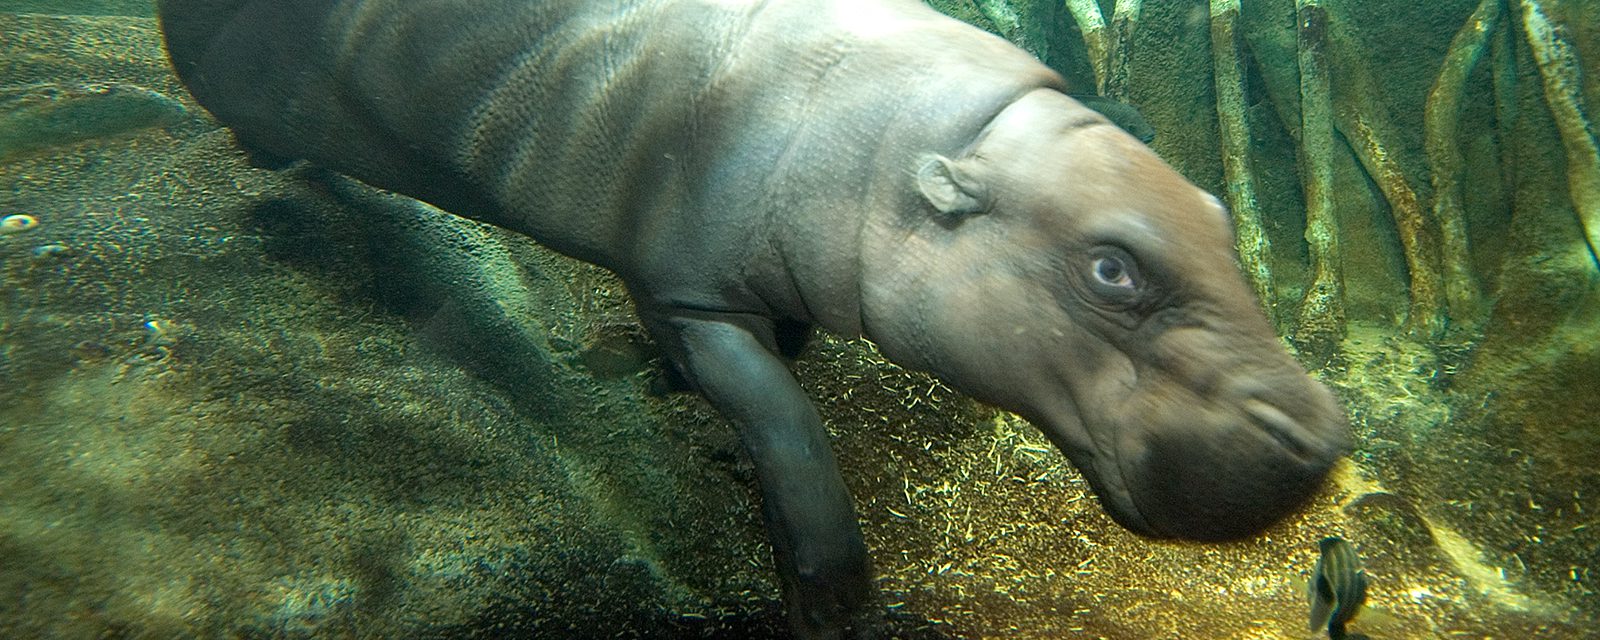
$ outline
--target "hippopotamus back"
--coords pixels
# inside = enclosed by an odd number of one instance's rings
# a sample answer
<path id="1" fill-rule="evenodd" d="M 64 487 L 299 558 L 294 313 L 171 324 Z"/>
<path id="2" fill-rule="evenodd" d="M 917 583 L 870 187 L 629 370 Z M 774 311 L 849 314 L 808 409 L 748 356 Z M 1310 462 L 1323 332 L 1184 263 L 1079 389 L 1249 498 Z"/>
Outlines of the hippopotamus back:
<path id="1" fill-rule="evenodd" d="M 947 18 L 916 2 L 740 2 L 705 0 L 482 2 L 419 0 L 207 2 L 167 0 L 161 13 L 174 65 L 199 101 L 237 132 L 243 144 L 272 155 L 313 160 L 374 185 L 413 195 L 444 209 L 526 233 L 552 248 L 613 269 L 632 282 L 683 261 L 677 256 L 653 265 L 639 248 L 669 241 L 663 217 L 696 231 L 694 240 L 715 255 L 724 255 L 763 225 L 805 219 L 822 244 L 849 244 L 874 173 L 904 171 L 873 156 L 888 146 L 955 153 L 1003 106 L 1030 89 L 1061 84 L 1055 74 L 999 39 Z M 947 46 L 965 40 L 981 46 Z"/>

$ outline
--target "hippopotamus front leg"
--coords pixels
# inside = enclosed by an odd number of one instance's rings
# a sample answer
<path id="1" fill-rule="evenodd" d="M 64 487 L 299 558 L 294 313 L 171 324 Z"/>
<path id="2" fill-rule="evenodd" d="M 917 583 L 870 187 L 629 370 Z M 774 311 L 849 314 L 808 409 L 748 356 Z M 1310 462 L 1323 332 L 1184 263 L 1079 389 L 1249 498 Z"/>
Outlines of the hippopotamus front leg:
<path id="1" fill-rule="evenodd" d="M 646 320 L 691 383 L 739 428 L 742 442 L 756 469 L 768 535 L 773 550 L 792 629 L 799 638 L 839 638 L 872 592 L 870 564 L 854 507 L 829 444 L 820 416 L 780 357 L 772 319 L 748 314 L 690 312 Z"/>

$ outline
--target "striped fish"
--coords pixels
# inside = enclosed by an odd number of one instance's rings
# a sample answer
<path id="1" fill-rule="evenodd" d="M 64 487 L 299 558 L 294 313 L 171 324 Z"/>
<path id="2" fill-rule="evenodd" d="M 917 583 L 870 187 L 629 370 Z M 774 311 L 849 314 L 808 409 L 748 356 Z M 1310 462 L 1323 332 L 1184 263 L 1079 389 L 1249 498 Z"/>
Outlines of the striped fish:
<path id="1" fill-rule="evenodd" d="M 1326 537 L 1319 542 L 1321 555 L 1316 564 L 1308 586 L 1310 606 L 1310 630 L 1326 626 L 1330 640 L 1347 640 L 1345 626 L 1356 614 L 1366 599 L 1367 579 L 1360 560 L 1353 545 L 1339 537 Z"/>

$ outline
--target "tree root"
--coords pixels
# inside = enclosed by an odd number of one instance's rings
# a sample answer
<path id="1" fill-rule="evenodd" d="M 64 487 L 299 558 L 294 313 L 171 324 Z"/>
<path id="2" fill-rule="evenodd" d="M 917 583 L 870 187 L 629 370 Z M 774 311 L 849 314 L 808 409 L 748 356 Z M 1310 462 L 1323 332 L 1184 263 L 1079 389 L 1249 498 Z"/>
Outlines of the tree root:
<path id="1" fill-rule="evenodd" d="M 1136 28 L 1142 8 L 1142 0 L 1116 0 L 1109 30 L 1097 0 L 1065 0 L 1066 7 L 1079 27 L 1096 77 L 1096 94 L 1119 100 L 1126 100 L 1129 80 L 1127 70 L 1133 33 Z"/>
<path id="2" fill-rule="evenodd" d="M 1459 124 L 1466 80 L 1485 52 L 1503 9 L 1501 0 L 1483 0 L 1452 41 L 1438 77 L 1429 93 L 1424 110 L 1424 142 L 1430 166 L 1433 191 L 1433 216 L 1440 229 L 1441 270 L 1445 277 L 1445 293 L 1450 321 L 1457 326 L 1470 326 L 1481 316 L 1481 296 L 1470 261 L 1463 209 L 1461 177 L 1464 163 L 1459 144 Z"/>
<path id="3" fill-rule="evenodd" d="M 1360 167 L 1378 188 L 1393 220 L 1406 266 L 1409 302 L 1403 326 L 1406 332 L 1422 339 L 1432 339 L 1442 334 L 1446 324 L 1442 277 L 1439 268 L 1437 240 L 1427 222 L 1426 210 L 1415 186 L 1419 180 L 1406 169 L 1422 165 L 1422 158 L 1408 158 L 1404 145 L 1396 146 L 1389 144 L 1405 138 L 1395 128 L 1382 102 L 1374 98 L 1385 91 L 1361 59 L 1361 53 L 1352 47 L 1350 37 L 1341 38 L 1340 25 L 1330 24 L 1327 45 L 1339 72 L 1331 81 L 1335 128 L 1343 136 Z"/>
<path id="4" fill-rule="evenodd" d="M 1099 4 L 1097 0 L 1065 0 L 1066 7 L 1071 14 L 1082 35 L 1091 66 L 1096 76 L 1096 94 L 1104 95 L 1109 68 L 1111 42 Z"/>
<path id="5" fill-rule="evenodd" d="M 1442 332 L 1445 322 L 1436 240 L 1428 227 L 1425 209 L 1414 185 L 1418 181 L 1406 171 L 1407 166 L 1421 166 L 1421 159 L 1403 158 L 1390 143 L 1405 139 L 1395 129 L 1383 103 L 1374 97 L 1383 95 L 1384 90 L 1350 44 L 1351 38 L 1330 37 L 1329 46 L 1336 57 L 1338 73 L 1334 92 L 1335 126 L 1344 137 L 1360 166 L 1379 189 L 1394 222 L 1406 266 L 1409 301 L 1404 326 L 1407 332 L 1424 339 L 1436 337 Z M 1333 25 L 1337 35 L 1344 35 Z"/>
<path id="6" fill-rule="evenodd" d="M 1334 124 L 1326 50 L 1327 46 L 1328 16 L 1322 0 L 1297 0 L 1297 54 L 1301 80 L 1301 131 L 1300 160 L 1306 204 L 1306 236 L 1311 260 L 1312 278 L 1302 300 L 1294 338 L 1304 353 L 1319 359 L 1330 358 L 1336 353 L 1346 330 L 1341 253 L 1332 195 L 1333 173 Z"/>
<path id="7" fill-rule="evenodd" d="M 1102 95 L 1118 100 L 1126 101 L 1129 97 L 1129 67 L 1133 34 L 1139 21 L 1142 8 L 1141 0 L 1116 0 L 1110 26 L 1111 34 L 1107 65 L 1107 72 Z"/>
<path id="8" fill-rule="evenodd" d="M 1229 205 L 1231 210 L 1239 259 L 1243 270 L 1270 318 L 1277 323 L 1276 300 L 1269 264 L 1270 246 L 1262 225 L 1262 218 L 1250 153 L 1250 133 L 1246 113 L 1245 81 L 1242 60 L 1242 42 L 1238 27 L 1241 0 L 1210 0 L 1210 23 L 1222 158 Z"/>
<path id="9" fill-rule="evenodd" d="M 1038 29 L 1036 23 L 1020 13 L 1012 0 L 974 0 L 974 3 L 982 16 L 990 22 L 999 34 L 1045 63 L 1050 63 L 1049 49 L 1042 34 Z"/>
<path id="10" fill-rule="evenodd" d="M 1440 292 L 1440 275 L 1435 244 L 1427 231 L 1423 205 L 1405 174 L 1403 166 L 1385 147 L 1383 140 L 1393 140 L 1386 121 L 1363 111 L 1358 99 L 1337 100 L 1338 129 L 1345 136 L 1358 160 L 1384 196 L 1395 224 L 1406 264 L 1409 281 L 1409 303 L 1405 324 L 1406 330 L 1422 338 L 1436 337 L 1444 329 L 1443 305 Z"/>
<path id="11" fill-rule="evenodd" d="M 1522 15 L 1525 34 L 1543 80 L 1545 98 L 1561 136 L 1567 155 L 1569 194 L 1583 230 L 1592 263 L 1600 270 L 1600 152 L 1597 148 L 1593 127 L 1584 112 L 1582 88 L 1582 71 L 1572 46 L 1561 27 L 1551 24 L 1540 0 L 1521 0 Z"/>

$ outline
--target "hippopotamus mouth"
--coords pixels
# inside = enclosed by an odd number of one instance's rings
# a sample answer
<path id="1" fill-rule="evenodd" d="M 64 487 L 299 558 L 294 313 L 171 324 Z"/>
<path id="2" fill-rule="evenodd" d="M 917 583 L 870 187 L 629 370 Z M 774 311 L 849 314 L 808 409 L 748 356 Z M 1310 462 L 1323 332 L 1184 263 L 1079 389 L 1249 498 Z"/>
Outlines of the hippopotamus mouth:
<path id="1" fill-rule="evenodd" d="M 1249 370 L 1226 373 L 1222 380 L 1182 383 L 1161 372 L 1146 372 L 1128 388 L 1119 382 L 1120 400 L 1107 403 L 1090 397 L 1075 403 L 1102 406 L 1066 416 L 1058 414 L 1039 421 L 1048 434 L 1070 434 L 1055 439 L 1090 482 L 1106 511 L 1122 526 L 1146 536 L 1209 541 L 1235 539 L 1256 533 L 1295 510 L 1316 491 L 1335 461 L 1351 448 L 1343 415 L 1330 393 L 1291 363 L 1271 371 Z"/>

